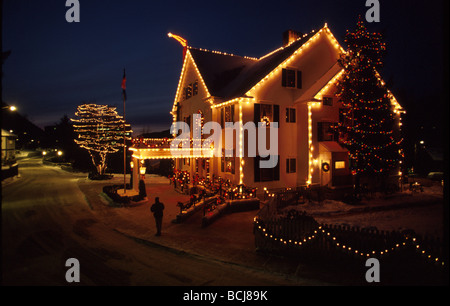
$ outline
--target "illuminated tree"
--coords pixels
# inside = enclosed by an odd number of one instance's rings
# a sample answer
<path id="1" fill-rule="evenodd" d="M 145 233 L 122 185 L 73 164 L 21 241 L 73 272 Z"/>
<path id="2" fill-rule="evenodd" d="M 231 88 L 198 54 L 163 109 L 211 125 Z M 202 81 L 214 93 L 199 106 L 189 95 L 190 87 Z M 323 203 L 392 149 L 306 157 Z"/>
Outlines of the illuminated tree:
<path id="1" fill-rule="evenodd" d="M 344 108 L 338 128 L 340 142 L 346 146 L 350 153 L 350 168 L 359 179 L 359 175 L 388 174 L 397 166 L 400 156 L 400 142 L 396 137 L 394 130 L 395 119 L 389 92 L 385 84 L 381 79 L 377 71 L 383 64 L 382 59 L 386 50 L 386 46 L 380 33 L 369 33 L 360 17 L 355 32 L 347 32 L 345 39 L 348 49 L 346 53 L 342 55 L 339 61 L 344 70 L 344 76 L 338 85 L 338 93 Z"/>
<path id="2" fill-rule="evenodd" d="M 129 124 L 125 123 L 122 116 L 118 115 L 116 108 L 107 105 L 87 104 L 79 105 L 75 114 L 78 118 L 72 120 L 74 123 L 74 130 L 77 135 L 75 142 L 82 148 L 87 149 L 90 155 L 99 175 L 104 175 L 107 166 L 106 161 L 107 155 L 118 152 L 120 148 L 124 146 L 123 139 L 125 133 L 126 140 L 131 140 L 131 128 Z"/>

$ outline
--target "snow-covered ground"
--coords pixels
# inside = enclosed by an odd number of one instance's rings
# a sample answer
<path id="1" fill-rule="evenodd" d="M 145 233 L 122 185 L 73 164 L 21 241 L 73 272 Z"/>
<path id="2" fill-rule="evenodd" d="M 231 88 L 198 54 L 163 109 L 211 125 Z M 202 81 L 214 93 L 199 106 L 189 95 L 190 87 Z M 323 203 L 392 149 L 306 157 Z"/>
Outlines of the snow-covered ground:
<path id="1" fill-rule="evenodd" d="M 438 182 L 433 182 L 429 181 L 423 188 L 423 192 L 413 193 L 409 190 L 387 197 L 378 194 L 369 200 L 364 200 L 358 205 L 349 205 L 343 202 L 331 200 L 326 200 L 322 202 L 314 202 L 293 206 L 289 206 L 283 209 L 282 213 L 292 210 L 304 211 L 313 216 L 319 223 L 323 223 L 341 225 L 348 225 L 363 228 L 371 227 L 380 230 L 390 231 L 395 230 L 401 231 L 406 230 L 412 230 L 421 235 L 430 235 L 435 237 L 442 238 L 444 226 L 444 205 L 449 205 L 443 202 L 443 186 Z"/>

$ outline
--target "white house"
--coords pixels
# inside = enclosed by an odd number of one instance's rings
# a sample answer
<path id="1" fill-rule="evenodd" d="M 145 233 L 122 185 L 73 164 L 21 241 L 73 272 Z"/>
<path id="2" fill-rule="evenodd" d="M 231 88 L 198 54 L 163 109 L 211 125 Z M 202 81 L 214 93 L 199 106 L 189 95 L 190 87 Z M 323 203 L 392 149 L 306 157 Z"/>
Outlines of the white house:
<path id="1" fill-rule="evenodd" d="M 191 184 L 200 180 L 220 177 L 236 185 L 241 184 L 262 189 L 292 188 L 315 184 L 326 185 L 333 187 L 351 184 L 348 153 L 338 142 L 330 127 L 339 120 L 341 106 L 335 95 L 336 89 L 335 85 L 344 72 L 337 61 L 344 51 L 326 24 L 319 30 L 306 34 L 287 31 L 284 36 L 284 45 L 260 58 L 253 58 L 185 46 L 184 60 L 174 102 L 171 111 L 174 122 L 181 121 L 188 123 L 190 127 L 199 122 L 193 122 L 194 114 L 201 114 L 201 124 L 211 121 L 219 122 L 223 128 L 225 122 L 255 123 L 264 122 L 270 127 L 271 123 L 278 122 L 278 162 L 275 168 L 260 168 L 259 157 L 248 157 L 248 146 L 252 143 L 243 128 L 237 131 L 233 147 L 234 157 L 222 157 L 212 156 L 214 151 L 189 149 L 190 158 L 175 158 L 175 169 L 178 174 L 188 176 Z M 145 141 L 131 148 L 135 164 L 139 166 L 138 159 L 173 158 L 169 149 L 169 141 L 154 139 Z M 391 103 L 400 123 L 401 107 L 392 94 Z M 138 167 L 134 167 L 136 178 L 138 175 Z M 222 148 L 225 137 L 222 131 Z M 203 140 L 210 135 L 202 135 Z"/>

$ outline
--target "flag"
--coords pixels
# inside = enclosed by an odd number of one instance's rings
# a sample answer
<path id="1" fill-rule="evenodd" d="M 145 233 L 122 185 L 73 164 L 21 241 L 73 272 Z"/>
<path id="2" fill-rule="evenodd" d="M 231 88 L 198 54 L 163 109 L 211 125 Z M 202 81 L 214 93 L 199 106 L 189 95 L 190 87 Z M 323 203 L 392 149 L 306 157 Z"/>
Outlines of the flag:
<path id="1" fill-rule="evenodd" d="M 122 82 L 122 85 L 121 85 L 123 92 L 123 99 L 126 100 L 126 77 L 125 68 L 124 71 Z"/>

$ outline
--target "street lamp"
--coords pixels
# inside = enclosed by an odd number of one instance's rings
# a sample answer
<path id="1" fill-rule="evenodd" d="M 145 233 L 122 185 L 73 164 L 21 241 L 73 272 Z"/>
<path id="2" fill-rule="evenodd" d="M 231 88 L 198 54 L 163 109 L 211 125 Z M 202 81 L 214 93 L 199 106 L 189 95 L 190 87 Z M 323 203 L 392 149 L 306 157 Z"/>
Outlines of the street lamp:
<path id="1" fill-rule="evenodd" d="M 139 170 L 140 170 L 140 172 L 142 179 L 145 179 L 146 169 L 146 167 L 145 166 L 141 166 Z"/>
<path id="2" fill-rule="evenodd" d="M 18 109 L 14 106 L 5 106 L 1 108 L 4 109 L 9 109 L 11 111 L 15 111 Z"/>

